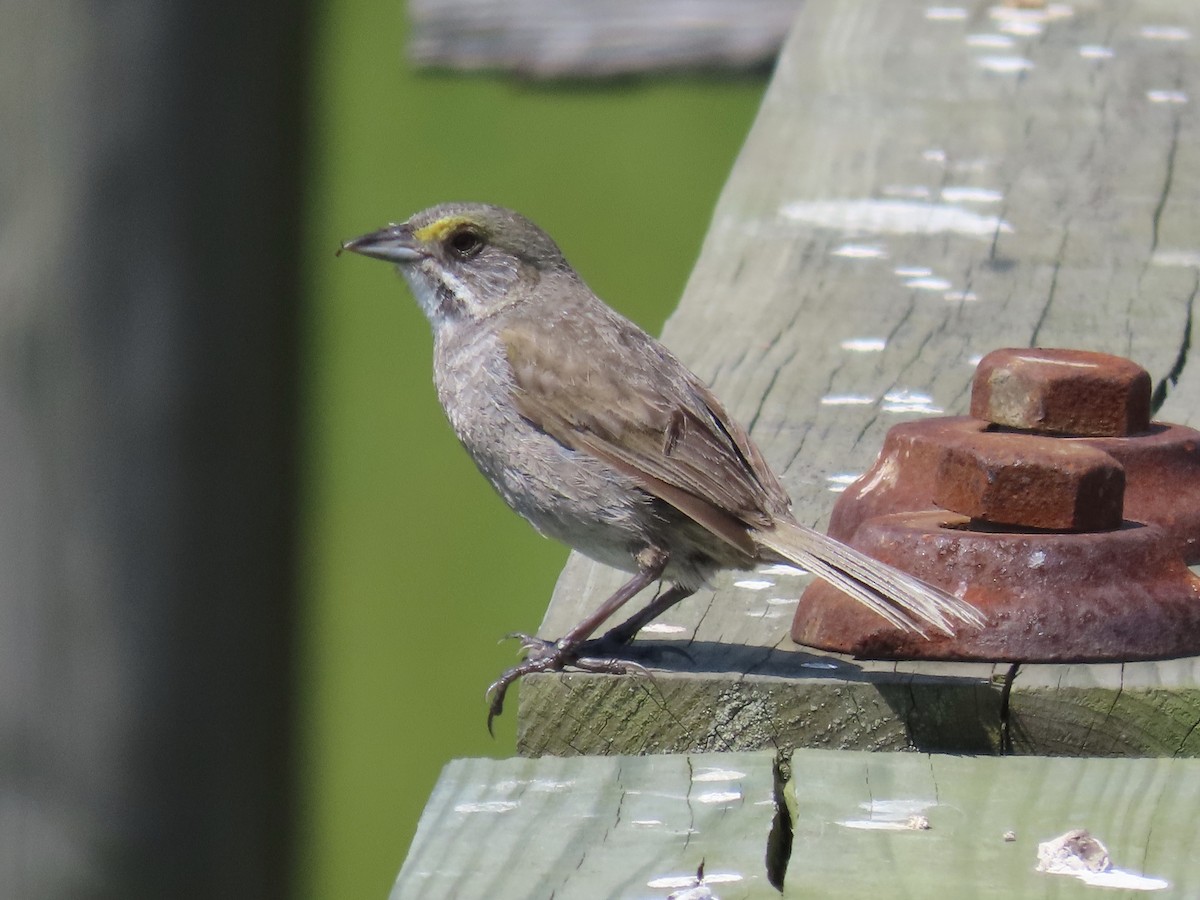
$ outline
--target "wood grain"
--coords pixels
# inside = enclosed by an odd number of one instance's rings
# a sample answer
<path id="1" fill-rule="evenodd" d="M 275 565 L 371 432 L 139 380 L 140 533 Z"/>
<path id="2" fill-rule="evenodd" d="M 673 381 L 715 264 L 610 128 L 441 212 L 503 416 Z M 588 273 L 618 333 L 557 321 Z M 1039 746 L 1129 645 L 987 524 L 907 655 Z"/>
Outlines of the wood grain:
<path id="1" fill-rule="evenodd" d="M 767 878 L 766 857 L 777 809 L 773 755 L 761 754 L 682 755 L 634 758 L 455 760 L 446 767 L 423 814 L 414 842 L 391 896 L 392 900 L 451 898 L 534 898 L 661 897 L 696 885 L 696 873 L 703 863 L 707 883 L 724 898 L 779 897 Z"/>
<path id="2" fill-rule="evenodd" d="M 1160 417 L 1185 424 L 1200 421 L 1200 386 L 1192 357 L 1192 313 L 1200 281 L 1200 126 L 1187 87 L 1197 84 L 1200 11 L 1164 0 L 1127 6 L 1090 1 L 1024 13 L 980 2 L 961 5 L 961 16 L 909 0 L 815 0 L 803 6 L 763 104 L 717 208 L 702 253 L 663 340 L 708 383 L 754 437 L 792 495 L 800 521 L 823 526 L 840 484 L 867 469 L 891 424 L 919 416 L 966 413 L 972 364 L 987 351 L 1001 346 L 1063 346 L 1130 356 L 1149 370 L 1163 400 Z M 884 665 L 829 658 L 826 675 L 811 667 L 822 659 L 790 643 L 786 630 L 804 582 L 791 574 L 730 574 L 670 612 L 642 641 L 672 644 L 688 652 L 657 657 L 654 683 L 557 675 L 528 680 L 520 708 L 520 750 L 531 754 L 767 746 L 773 739 L 822 746 L 934 746 L 977 752 L 1002 746 L 1029 753 L 1195 754 L 1200 704 L 1195 661 L 1019 671 L 1004 722 L 999 697 L 1004 670 L 975 665 Z M 560 635 L 625 577 L 573 555 L 559 582 L 540 633 Z M 728 697 L 763 716 L 762 728 L 723 727 L 716 714 Z M 920 704 L 928 720 L 901 701 L 926 674 L 937 678 Z M 829 721 L 852 722 L 867 708 L 869 727 L 830 730 Z M 647 729 L 617 735 L 608 724 L 641 720 Z M 979 712 L 968 728 L 959 719 L 964 703 Z M 646 697 L 659 697 L 658 717 L 649 716 Z"/>
<path id="3" fill-rule="evenodd" d="M 1096 896 L 1096 889 L 1072 877 L 1036 871 L 1038 844 L 1082 827 L 1107 847 L 1113 866 L 1130 874 L 1165 881 L 1166 896 L 1192 897 L 1200 887 L 1200 872 L 1195 865 L 1194 809 L 1200 797 L 1200 760 L 1016 759 L 995 759 L 916 754 L 875 754 L 804 751 L 792 757 L 796 826 L 784 897 L 912 897 L 927 896 L 1011 898 Z M 909 815 L 925 816 L 928 830 L 902 827 Z"/>

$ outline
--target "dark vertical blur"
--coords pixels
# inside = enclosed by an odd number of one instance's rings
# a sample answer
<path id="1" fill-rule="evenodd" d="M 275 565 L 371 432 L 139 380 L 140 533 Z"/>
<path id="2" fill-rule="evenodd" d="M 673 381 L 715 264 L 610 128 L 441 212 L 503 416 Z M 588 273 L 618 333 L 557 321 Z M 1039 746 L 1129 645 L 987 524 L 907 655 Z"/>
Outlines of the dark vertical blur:
<path id="1" fill-rule="evenodd" d="M 284 897 L 291 841 L 293 564 L 299 221 L 307 7 L 304 3 L 215 4 L 205 0 L 42 0 L 0 3 L 0 892 L 5 898 L 98 897 Z"/>

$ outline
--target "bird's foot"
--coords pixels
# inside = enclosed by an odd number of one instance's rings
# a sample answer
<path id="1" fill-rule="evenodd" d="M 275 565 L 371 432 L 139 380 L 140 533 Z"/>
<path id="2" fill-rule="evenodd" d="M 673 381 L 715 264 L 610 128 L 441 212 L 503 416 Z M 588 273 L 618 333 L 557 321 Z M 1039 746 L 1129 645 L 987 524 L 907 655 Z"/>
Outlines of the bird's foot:
<path id="1" fill-rule="evenodd" d="M 526 653 L 524 661 L 506 671 L 488 687 L 485 695 L 489 706 L 487 724 L 489 732 L 493 734 L 493 720 L 502 713 L 505 695 L 509 686 L 526 675 L 545 672 L 563 671 L 568 668 L 588 672 L 617 675 L 634 673 L 653 678 L 650 671 L 638 663 L 606 655 L 602 656 L 590 655 L 592 651 L 599 649 L 597 641 L 572 644 L 544 640 L 527 634 L 516 633 L 507 636 L 519 640 Z"/>

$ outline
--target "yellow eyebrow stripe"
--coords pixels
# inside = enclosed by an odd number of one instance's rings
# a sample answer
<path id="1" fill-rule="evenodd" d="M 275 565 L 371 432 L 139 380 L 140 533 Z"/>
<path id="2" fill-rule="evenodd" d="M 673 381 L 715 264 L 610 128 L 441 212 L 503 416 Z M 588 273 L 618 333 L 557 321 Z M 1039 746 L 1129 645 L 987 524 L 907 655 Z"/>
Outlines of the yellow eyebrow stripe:
<path id="1" fill-rule="evenodd" d="M 474 224 L 472 219 L 461 216 L 445 216 L 413 232 L 414 236 L 423 243 L 435 243 L 441 241 L 447 234 L 464 225 Z"/>

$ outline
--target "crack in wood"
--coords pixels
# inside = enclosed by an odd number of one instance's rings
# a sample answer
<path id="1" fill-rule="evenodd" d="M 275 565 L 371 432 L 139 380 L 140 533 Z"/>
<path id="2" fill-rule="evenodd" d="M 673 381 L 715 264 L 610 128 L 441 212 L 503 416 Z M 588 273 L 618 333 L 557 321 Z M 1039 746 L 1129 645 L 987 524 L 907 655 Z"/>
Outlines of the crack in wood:
<path id="1" fill-rule="evenodd" d="M 1041 310 L 1032 330 L 1029 341 L 1029 347 L 1037 346 L 1041 330 L 1056 299 L 1058 282 L 1066 246 L 1070 235 L 1071 225 L 1071 219 L 1068 218 L 1064 224 L 1062 238 L 1055 254 L 1055 260 L 1051 275 L 1046 301 Z"/>
<path id="2" fill-rule="evenodd" d="M 1151 257 L 1158 248 L 1161 218 L 1167 202 L 1173 182 L 1181 118 L 1177 115 L 1173 117 L 1171 138 L 1166 157 L 1166 167 L 1162 188 L 1152 216 L 1152 237 L 1150 249 Z"/>
<path id="3" fill-rule="evenodd" d="M 1020 663 L 1012 663 L 1006 672 L 1001 693 L 1000 704 L 1000 724 L 1001 728 L 1000 755 L 1012 755 L 1014 751 L 1014 745 L 1011 727 L 1010 706 L 1010 700 L 1012 687 L 1021 665 Z"/>
<path id="4" fill-rule="evenodd" d="M 1108 709 L 1100 723 L 1101 733 L 1107 733 L 1109 724 L 1121 698 L 1124 690 L 1124 662 L 1120 666 L 1120 675 L 1117 688 Z M 1095 727 L 1089 724 L 1088 732 L 1083 742 L 1082 749 L 1086 752 Z M 1116 743 L 1116 738 L 1110 737 L 1110 747 Z M 1118 724 L 1118 733 L 1120 728 Z"/>
<path id="5" fill-rule="evenodd" d="M 688 787 L 685 798 L 685 802 L 688 812 L 689 819 L 687 832 L 684 841 L 684 847 L 685 851 L 689 847 L 692 835 L 695 831 L 695 812 L 692 803 L 692 792 L 695 782 L 695 771 L 691 754 L 687 754 L 685 757 L 688 775 Z"/>
<path id="6" fill-rule="evenodd" d="M 762 412 L 783 370 L 789 365 L 797 353 L 794 349 L 774 370 L 766 386 L 763 391 L 756 409 L 747 425 L 747 433 L 753 435 Z"/>
<path id="7" fill-rule="evenodd" d="M 1200 726 L 1200 718 L 1193 723 L 1180 741 L 1178 746 L 1174 752 L 1173 757 L 1179 757 L 1184 755 L 1184 750 L 1193 735 Z"/>
<path id="8" fill-rule="evenodd" d="M 1194 304 L 1200 289 L 1200 271 L 1193 275 L 1193 285 L 1187 301 L 1182 339 L 1178 353 L 1172 367 L 1156 385 L 1151 397 L 1151 415 L 1156 415 L 1166 399 L 1169 389 L 1177 384 L 1187 363 L 1190 351 Z"/>
<path id="9" fill-rule="evenodd" d="M 794 838 L 794 828 L 786 800 L 786 789 L 790 776 L 787 754 L 777 753 L 772 761 L 772 800 L 774 807 L 774 813 L 768 834 L 765 861 L 768 882 L 779 892 L 783 892 L 788 867 L 792 853 Z"/>
<path id="10" fill-rule="evenodd" d="M 914 736 L 916 730 L 917 712 L 918 701 L 914 681 L 910 678 L 905 685 L 908 693 L 909 701 L 908 707 L 904 715 L 904 722 L 907 741 L 910 747 L 915 749 L 917 746 Z"/>

